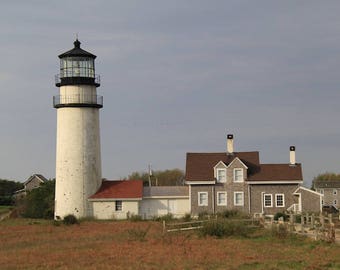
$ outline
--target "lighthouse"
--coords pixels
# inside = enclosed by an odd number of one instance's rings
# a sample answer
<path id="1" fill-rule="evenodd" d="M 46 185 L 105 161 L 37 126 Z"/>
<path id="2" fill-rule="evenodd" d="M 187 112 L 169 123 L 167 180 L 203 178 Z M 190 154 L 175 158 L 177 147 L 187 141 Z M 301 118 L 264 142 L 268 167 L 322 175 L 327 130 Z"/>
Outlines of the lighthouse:
<path id="1" fill-rule="evenodd" d="M 78 39 L 74 43 L 74 48 L 66 52 L 59 55 L 60 61 L 60 72 L 56 77 L 56 85 L 59 89 L 59 95 L 53 96 L 53 105 L 57 110 L 56 162 L 56 179 L 55 202 L 55 218 L 62 218 L 68 214 L 72 214 L 79 218 L 93 216 L 91 204 L 88 202 L 88 198 L 96 192 L 100 187 L 102 182 L 101 171 L 99 109 L 103 107 L 103 97 L 97 94 L 97 89 L 100 85 L 100 78 L 95 72 L 95 60 L 96 56 L 91 53 L 84 50 L 80 47 L 81 44 Z"/>

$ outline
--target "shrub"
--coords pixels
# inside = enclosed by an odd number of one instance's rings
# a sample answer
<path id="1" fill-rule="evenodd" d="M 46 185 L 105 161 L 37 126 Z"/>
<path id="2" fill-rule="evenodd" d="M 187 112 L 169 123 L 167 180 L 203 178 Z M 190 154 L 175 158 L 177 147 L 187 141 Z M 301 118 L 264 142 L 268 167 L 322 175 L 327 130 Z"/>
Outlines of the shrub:
<path id="1" fill-rule="evenodd" d="M 52 219 L 54 215 L 54 211 L 55 195 L 54 196 L 55 188 L 55 181 L 48 181 L 42 184 L 41 184 L 39 188 L 34 189 L 28 193 L 24 199 L 18 202 L 17 209 L 24 217 L 29 218 L 39 218 Z"/>
<path id="2" fill-rule="evenodd" d="M 272 224 L 271 232 L 274 237 L 281 239 L 285 239 L 289 236 L 289 232 L 287 226 L 284 224 Z"/>
<path id="3" fill-rule="evenodd" d="M 297 223 L 301 223 L 301 217 L 302 219 L 301 215 L 297 215 L 293 217 L 295 218 L 294 222 Z"/>
<path id="4" fill-rule="evenodd" d="M 14 200 L 12 196 L 0 196 L 0 205 L 5 205 L 9 206 L 14 204 Z"/>
<path id="5" fill-rule="evenodd" d="M 242 213 L 237 210 L 233 210 L 235 209 L 231 210 L 225 210 L 222 212 L 218 212 L 217 215 L 218 217 L 225 218 L 242 217 L 243 215 Z"/>
<path id="6" fill-rule="evenodd" d="M 149 225 L 146 229 L 138 228 L 131 229 L 127 230 L 129 238 L 129 240 L 138 241 L 142 242 L 146 240 L 146 236 L 149 230 L 150 230 L 150 226 Z"/>
<path id="7" fill-rule="evenodd" d="M 286 221 L 288 220 L 289 216 L 287 214 L 280 212 L 276 213 L 274 216 L 274 220 L 277 221 L 279 220 L 279 218 L 283 217 L 283 220 Z"/>
<path id="8" fill-rule="evenodd" d="M 183 218 L 184 223 L 185 222 L 187 222 L 191 221 L 191 214 L 190 213 L 186 213 Z"/>
<path id="9" fill-rule="evenodd" d="M 73 215 L 71 213 L 70 215 L 66 215 L 63 220 L 63 224 L 68 225 L 80 224 L 79 223 L 78 219 Z"/>
<path id="10" fill-rule="evenodd" d="M 231 236 L 236 236 L 247 237 L 252 231 L 252 229 L 243 222 L 242 221 L 220 220 L 214 220 L 208 222 L 204 224 L 200 231 L 201 235 L 205 236 L 209 235 L 210 236 L 214 236 L 219 238 Z"/>
<path id="11" fill-rule="evenodd" d="M 128 216 L 128 219 L 133 222 L 143 221 L 141 220 L 143 220 L 141 215 L 138 215 L 132 214 Z"/>
<path id="12" fill-rule="evenodd" d="M 52 224 L 55 226 L 60 226 L 61 225 L 61 221 L 59 220 L 53 220 Z"/>
<path id="13" fill-rule="evenodd" d="M 207 211 L 203 211 L 198 214 L 198 218 L 199 220 L 206 219 L 210 217 L 209 213 Z"/>
<path id="14" fill-rule="evenodd" d="M 152 219 L 155 221 L 164 221 L 168 222 L 174 220 L 173 214 L 169 213 L 168 214 L 161 216 L 154 216 Z"/>

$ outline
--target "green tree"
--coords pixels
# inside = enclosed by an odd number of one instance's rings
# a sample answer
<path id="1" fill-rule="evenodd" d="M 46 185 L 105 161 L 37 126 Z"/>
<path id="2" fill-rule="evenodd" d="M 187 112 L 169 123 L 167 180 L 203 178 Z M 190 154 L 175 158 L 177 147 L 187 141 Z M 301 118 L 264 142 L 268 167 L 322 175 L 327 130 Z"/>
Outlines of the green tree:
<path id="1" fill-rule="evenodd" d="M 18 182 L 10 180 L 2 179 L 0 179 L 0 205 L 12 205 L 14 201 L 13 200 L 12 196 L 14 192 L 23 188 L 23 183 Z"/>
<path id="2" fill-rule="evenodd" d="M 312 188 L 314 191 L 314 185 L 315 181 L 331 180 L 335 180 L 340 181 L 340 174 L 335 173 L 331 172 L 327 172 L 325 173 L 319 174 L 319 175 L 313 178 L 312 184 Z"/>
<path id="3" fill-rule="evenodd" d="M 151 177 L 150 175 L 151 185 L 154 186 L 176 186 L 183 185 L 184 176 L 184 172 L 182 170 L 175 168 L 176 169 L 172 169 L 153 171 Z M 133 180 L 143 180 L 144 185 L 147 186 L 149 185 L 149 174 L 146 172 L 134 172 L 128 176 L 128 179 Z"/>
<path id="4" fill-rule="evenodd" d="M 50 180 L 40 185 L 40 187 L 34 189 L 28 193 L 21 203 L 21 212 L 24 217 L 35 218 L 53 218 L 54 214 L 55 187 L 55 180 Z"/>

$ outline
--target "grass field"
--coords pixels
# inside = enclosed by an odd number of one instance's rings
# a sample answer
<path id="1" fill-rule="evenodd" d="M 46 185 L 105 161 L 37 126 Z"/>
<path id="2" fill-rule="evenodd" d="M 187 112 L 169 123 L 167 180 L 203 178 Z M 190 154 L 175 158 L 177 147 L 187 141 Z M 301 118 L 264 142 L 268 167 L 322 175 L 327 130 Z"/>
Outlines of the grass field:
<path id="1" fill-rule="evenodd" d="M 269 236 L 268 232 L 260 231 L 250 238 L 230 238 L 218 239 L 210 237 L 199 237 L 196 232 L 177 233 L 162 235 L 162 224 L 155 222 L 139 222 L 117 221 L 110 222 L 84 221 L 79 225 L 67 226 L 63 225 L 57 226 L 53 225 L 51 221 L 39 221 L 20 219 L 14 219 L 0 222 L 0 269 L 210 269 L 324 269 L 340 269 L 340 246 L 333 244 L 314 242 L 308 239 L 292 237 L 281 239 Z"/>
<path id="2" fill-rule="evenodd" d="M 8 212 L 14 207 L 11 206 L 6 206 L 0 205 L 0 215 Z"/>

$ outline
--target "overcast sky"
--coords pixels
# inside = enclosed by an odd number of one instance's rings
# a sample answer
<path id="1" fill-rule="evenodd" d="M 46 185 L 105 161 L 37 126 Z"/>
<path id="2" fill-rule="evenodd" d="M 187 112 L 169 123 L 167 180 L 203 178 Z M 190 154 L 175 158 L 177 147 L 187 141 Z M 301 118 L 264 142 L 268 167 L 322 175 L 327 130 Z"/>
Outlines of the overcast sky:
<path id="1" fill-rule="evenodd" d="M 90 1 L 86 0 L 66 1 L 13 1 L 2 1 L 0 12 L 0 45 L 1 59 L 0 72 L 1 92 L 0 122 L 1 128 L 0 177 L 24 181 L 33 173 L 40 173 L 52 179 L 55 175 L 56 112 L 52 105 L 52 97 L 59 94 L 53 76 L 59 72 L 59 54 L 72 48 L 77 32 L 82 48 L 97 55 L 96 72 L 102 76 L 99 94 L 104 96 L 104 107 L 101 111 L 102 164 L 103 178 L 118 179 L 134 171 L 146 171 L 149 163 L 157 170 L 171 168 L 185 168 L 185 152 L 226 152 L 226 135 L 233 132 L 235 140 L 235 151 L 260 151 L 261 163 L 289 163 L 289 145 L 295 145 L 297 161 L 302 163 L 305 183 L 307 187 L 314 176 L 325 171 L 340 172 L 340 1 L 298 1 L 294 0 L 276 1 L 249 0 L 221 1 L 192 0 L 152 1 Z"/>

